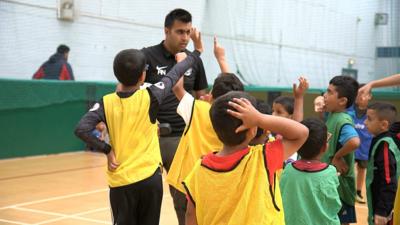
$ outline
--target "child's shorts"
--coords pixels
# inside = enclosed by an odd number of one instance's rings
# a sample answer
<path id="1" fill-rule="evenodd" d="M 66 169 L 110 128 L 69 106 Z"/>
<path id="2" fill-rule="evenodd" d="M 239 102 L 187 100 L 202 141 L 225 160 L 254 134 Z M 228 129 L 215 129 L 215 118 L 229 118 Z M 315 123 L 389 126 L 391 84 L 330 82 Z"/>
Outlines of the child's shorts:
<path id="1" fill-rule="evenodd" d="M 347 204 L 341 200 L 342 206 L 342 207 L 338 214 L 339 218 L 341 223 L 356 223 L 356 215 L 355 206 L 352 206 Z"/>
<path id="2" fill-rule="evenodd" d="M 368 164 L 368 160 L 365 160 L 355 159 L 356 163 L 357 161 L 357 166 L 361 168 L 366 169 Z"/>

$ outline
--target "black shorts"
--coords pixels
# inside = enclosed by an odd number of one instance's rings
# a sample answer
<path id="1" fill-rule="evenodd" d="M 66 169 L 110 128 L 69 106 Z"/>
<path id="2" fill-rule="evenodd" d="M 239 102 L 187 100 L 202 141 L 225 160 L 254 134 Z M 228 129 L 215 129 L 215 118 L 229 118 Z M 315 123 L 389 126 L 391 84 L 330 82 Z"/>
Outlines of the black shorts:
<path id="1" fill-rule="evenodd" d="M 338 214 L 340 222 L 343 223 L 355 223 L 357 222 L 356 217 L 356 213 L 355 206 L 352 206 L 347 204 L 341 200 L 342 206 L 342 207 Z"/>
<path id="2" fill-rule="evenodd" d="M 368 164 L 368 160 L 363 160 L 355 159 L 355 163 L 356 162 L 358 167 L 365 169 L 366 169 Z"/>
<path id="3" fill-rule="evenodd" d="M 113 224 L 124 225 L 158 225 L 160 216 L 161 204 L 163 194 L 162 177 L 161 170 L 158 168 L 152 176 L 141 181 L 125 186 L 110 188 L 110 198 L 113 220 Z"/>

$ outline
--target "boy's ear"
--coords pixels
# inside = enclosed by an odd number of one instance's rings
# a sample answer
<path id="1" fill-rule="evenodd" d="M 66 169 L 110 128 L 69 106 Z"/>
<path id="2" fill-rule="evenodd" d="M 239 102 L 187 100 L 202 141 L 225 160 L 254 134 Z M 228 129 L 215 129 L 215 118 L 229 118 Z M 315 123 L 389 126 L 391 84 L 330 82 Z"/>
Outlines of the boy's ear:
<path id="1" fill-rule="evenodd" d="M 246 133 L 246 139 L 250 142 L 256 135 L 257 131 L 257 127 L 251 127 L 253 128 L 249 128 Z"/>
<path id="2" fill-rule="evenodd" d="M 164 27 L 164 33 L 166 36 L 169 32 L 169 29 L 166 27 Z"/>
<path id="3" fill-rule="evenodd" d="M 382 130 L 389 130 L 390 126 L 390 124 L 388 120 L 382 120 L 380 124 Z"/>
<path id="4" fill-rule="evenodd" d="M 347 106 L 346 105 L 348 101 L 347 97 L 343 97 L 339 98 L 339 104 L 343 106 Z"/>
<path id="5" fill-rule="evenodd" d="M 144 83 L 146 76 L 146 71 L 143 71 L 139 78 L 139 81 L 140 85 Z"/>

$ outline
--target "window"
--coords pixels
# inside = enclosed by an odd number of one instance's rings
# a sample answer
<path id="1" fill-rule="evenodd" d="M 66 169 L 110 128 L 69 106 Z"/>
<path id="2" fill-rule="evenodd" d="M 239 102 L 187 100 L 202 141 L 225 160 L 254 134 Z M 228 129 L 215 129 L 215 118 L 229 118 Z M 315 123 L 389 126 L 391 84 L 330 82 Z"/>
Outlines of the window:
<path id="1" fill-rule="evenodd" d="M 377 57 L 382 58 L 386 58 L 390 57 L 391 58 L 396 57 L 400 57 L 400 47 L 377 47 Z"/>

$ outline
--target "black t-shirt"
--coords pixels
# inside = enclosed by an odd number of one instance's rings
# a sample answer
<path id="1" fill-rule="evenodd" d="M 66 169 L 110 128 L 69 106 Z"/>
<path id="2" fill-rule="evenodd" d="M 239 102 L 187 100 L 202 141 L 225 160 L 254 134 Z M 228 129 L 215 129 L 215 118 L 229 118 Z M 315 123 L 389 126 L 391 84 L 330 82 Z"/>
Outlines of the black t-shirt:
<path id="1" fill-rule="evenodd" d="M 146 56 L 148 67 L 145 82 L 153 84 L 159 82 L 162 76 L 166 75 L 169 71 L 176 63 L 175 56 L 166 50 L 162 41 L 160 44 L 142 49 L 142 51 Z M 172 130 L 171 136 L 181 136 L 186 124 L 176 111 L 179 101 L 171 91 L 165 98 L 158 111 L 157 118 L 160 123 L 170 123 Z M 206 89 L 208 85 L 202 60 L 198 58 L 192 68 L 186 71 L 184 75 L 184 87 L 187 92 L 192 93 L 192 91 L 197 91 Z M 190 51 L 184 50 L 188 53 Z"/>

